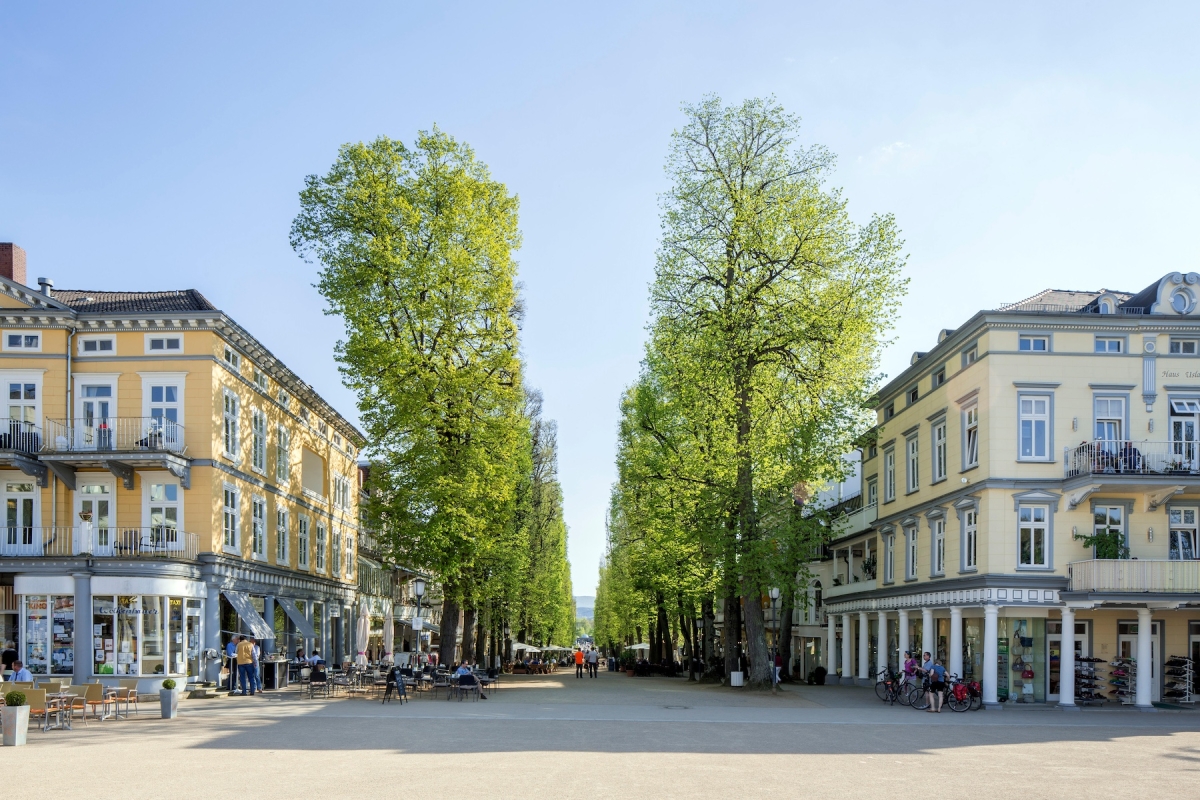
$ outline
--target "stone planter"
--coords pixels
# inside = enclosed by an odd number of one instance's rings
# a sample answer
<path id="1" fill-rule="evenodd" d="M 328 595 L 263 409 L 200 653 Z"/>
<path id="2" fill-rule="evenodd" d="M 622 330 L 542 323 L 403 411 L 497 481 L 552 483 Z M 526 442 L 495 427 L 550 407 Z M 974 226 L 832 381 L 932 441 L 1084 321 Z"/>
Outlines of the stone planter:
<path id="1" fill-rule="evenodd" d="M 178 711 L 178 702 L 179 696 L 177 691 L 173 689 L 161 689 L 159 692 L 160 697 L 161 715 L 163 719 L 172 719 L 176 718 Z"/>
<path id="2" fill-rule="evenodd" d="M 627 676 L 632 677 L 635 675 L 635 671 L 632 669 L 627 669 L 626 672 Z"/>
<path id="3" fill-rule="evenodd" d="M 744 673 L 741 671 L 732 671 L 730 674 L 730 687 L 742 687 L 744 684 Z"/>
<path id="4" fill-rule="evenodd" d="M 26 744 L 30 711 L 30 705 L 12 707 L 6 706 L 0 708 L 0 716 L 2 716 L 3 730 L 3 746 L 18 746 Z"/>

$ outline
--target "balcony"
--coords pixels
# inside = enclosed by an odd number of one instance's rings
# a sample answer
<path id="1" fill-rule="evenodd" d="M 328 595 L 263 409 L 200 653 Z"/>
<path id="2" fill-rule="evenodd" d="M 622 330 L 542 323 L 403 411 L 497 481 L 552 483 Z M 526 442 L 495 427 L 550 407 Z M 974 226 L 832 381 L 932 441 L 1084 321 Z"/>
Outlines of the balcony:
<path id="1" fill-rule="evenodd" d="M 1068 568 L 1068 592 L 1078 592 L 1132 594 L 1161 593 L 1170 594 L 1189 593 L 1200 593 L 1200 560 L 1116 560 L 1097 559 L 1069 563 Z"/>
<path id="2" fill-rule="evenodd" d="M 834 539 L 853 535 L 867 531 L 877 519 L 877 508 L 876 504 L 864 505 L 860 503 L 857 507 L 849 508 L 845 511 L 844 515 L 835 519 L 832 526 Z"/>
<path id="3" fill-rule="evenodd" d="M 184 488 L 190 488 L 190 459 L 186 455 L 185 430 L 183 425 L 161 417 L 137 418 L 102 417 L 86 420 L 47 420 L 39 460 L 52 470 L 69 488 L 74 489 L 74 469 L 80 467 L 103 467 L 122 479 L 126 489 L 133 489 L 133 470 L 140 468 L 166 469 L 179 478 Z"/>
<path id="4" fill-rule="evenodd" d="M 873 591 L 877 588 L 877 582 L 874 578 L 869 580 L 860 580 L 829 587 L 823 589 L 822 594 L 823 598 L 826 602 L 845 595 L 856 594 Z"/>
<path id="5" fill-rule="evenodd" d="M 95 558 L 195 560 L 199 551 L 199 535 L 164 526 L 140 528 L 95 528 L 88 525 L 72 527 L 0 527 L 0 557 L 17 558 L 62 558 L 86 555 Z"/>
<path id="6" fill-rule="evenodd" d="M 14 454 L 36 455 L 42 448 L 42 431 L 40 427 L 34 424 L 20 420 L 0 418 L 0 452 L 6 455 Z"/>
<path id="7" fill-rule="evenodd" d="M 1200 476 L 1200 442 L 1160 442 L 1121 440 L 1092 440 L 1064 449 L 1065 478 L 1071 478 L 1088 475 L 1103 476 L 1161 476 L 1169 479 L 1175 476 Z"/>

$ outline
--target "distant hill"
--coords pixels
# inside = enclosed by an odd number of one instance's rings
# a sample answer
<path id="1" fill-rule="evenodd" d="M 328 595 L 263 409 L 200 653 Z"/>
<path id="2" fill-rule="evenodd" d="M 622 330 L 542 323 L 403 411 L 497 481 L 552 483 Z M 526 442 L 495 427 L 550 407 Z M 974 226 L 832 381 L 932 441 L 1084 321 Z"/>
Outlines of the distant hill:
<path id="1" fill-rule="evenodd" d="M 576 617 L 580 618 L 593 619 L 594 611 L 595 596 L 574 596 L 574 600 L 576 605 Z"/>

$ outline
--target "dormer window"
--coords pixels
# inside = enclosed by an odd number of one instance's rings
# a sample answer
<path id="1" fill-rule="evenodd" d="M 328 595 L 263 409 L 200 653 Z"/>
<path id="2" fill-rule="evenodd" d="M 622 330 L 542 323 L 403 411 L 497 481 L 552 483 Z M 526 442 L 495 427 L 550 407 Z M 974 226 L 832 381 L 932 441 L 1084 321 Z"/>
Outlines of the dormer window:
<path id="1" fill-rule="evenodd" d="M 1113 314 L 1113 303 L 1109 300 L 1105 299 L 1100 302 L 1099 307 L 1099 314 Z"/>

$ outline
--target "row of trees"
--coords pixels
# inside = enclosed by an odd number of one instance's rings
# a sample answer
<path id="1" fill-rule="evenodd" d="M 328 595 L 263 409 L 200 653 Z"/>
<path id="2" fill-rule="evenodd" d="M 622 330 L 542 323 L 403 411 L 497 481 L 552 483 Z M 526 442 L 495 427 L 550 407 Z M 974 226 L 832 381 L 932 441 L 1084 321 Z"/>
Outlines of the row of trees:
<path id="1" fill-rule="evenodd" d="M 344 382 L 355 392 L 372 462 L 370 493 L 364 515 L 397 562 L 426 571 L 440 581 L 444 598 L 441 633 L 443 662 L 456 662 L 461 611 L 463 654 L 482 660 L 488 638 L 495 648 L 507 624 L 520 640 L 568 644 L 573 634 L 573 605 L 556 462 L 555 424 L 541 417 L 541 395 L 523 386 L 518 337 L 522 311 L 513 252 L 519 247 L 518 202 L 467 146 L 437 129 L 420 133 L 414 147 L 383 137 L 372 142 L 344 145 L 328 174 L 308 176 L 291 234 L 292 245 L 305 259 L 320 263 L 318 289 L 345 324 L 345 338 L 335 346 Z"/>
<path id="2" fill-rule="evenodd" d="M 770 100 L 751 100 L 729 108 L 711 96 L 696 106 L 685 106 L 686 124 L 673 135 L 666 167 L 670 186 L 660 201 L 662 234 L 651 292 L 649 335 L 639 380 L 623 395 L 618 441 L 618 475 L 608 514 L 608 548 L 597 591 L 595 624 L 598 641 L 614 646 L 649 636 L 652 660 L 668 656 L 674 641 L 713 664 L 716 609 L 723 611 L 724 671 L 736 669 L 741 646 L 750 663 L 750 682 L 764 684 L 771 678 L 764 609 L 769 589 L 778 587 L 786 626 L 799 599 L 796 586 L 826 529 L 819 516 L 799 513 L 807 489 L 841 477 L 842 457 L 872 424 L 866 408 L 877 381 L 878 359 L 904 290 L 902 245 L 892 216 L 878 214 L 863 226 L 852 223 L 843 194 L 825 184 L 835 160 L 824 148 L 795 146 L 799 121 Z"/>

